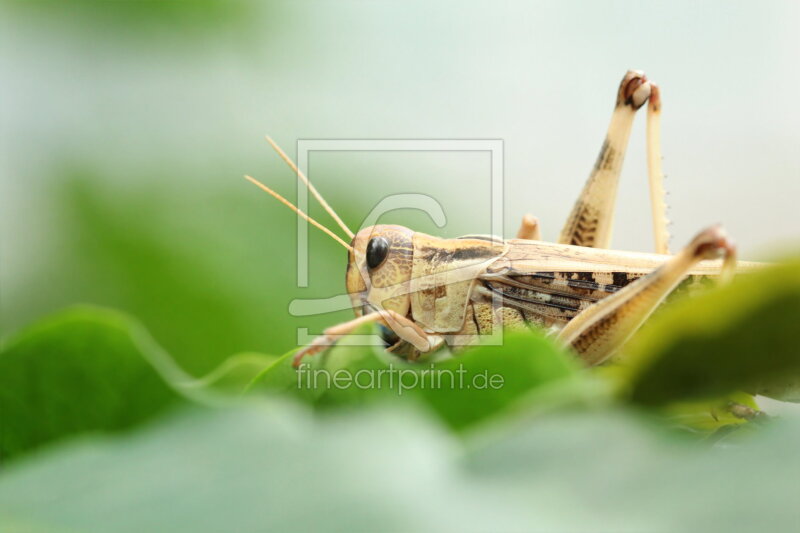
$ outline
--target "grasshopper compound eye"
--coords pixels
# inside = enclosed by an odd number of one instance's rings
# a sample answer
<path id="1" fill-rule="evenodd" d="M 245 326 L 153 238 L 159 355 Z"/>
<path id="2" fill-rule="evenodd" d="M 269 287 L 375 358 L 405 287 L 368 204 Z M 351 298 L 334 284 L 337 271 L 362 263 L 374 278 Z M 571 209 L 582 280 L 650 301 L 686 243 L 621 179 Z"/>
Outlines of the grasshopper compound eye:
<path id="1" fill-rule="evenodd" d="M 374 269 L 381 265 L 386 258 L 389 250 L 389 242 L 383 237 L 374 237 L 369 241 L 366 253 L 367 263 L 368 269 Z"/>

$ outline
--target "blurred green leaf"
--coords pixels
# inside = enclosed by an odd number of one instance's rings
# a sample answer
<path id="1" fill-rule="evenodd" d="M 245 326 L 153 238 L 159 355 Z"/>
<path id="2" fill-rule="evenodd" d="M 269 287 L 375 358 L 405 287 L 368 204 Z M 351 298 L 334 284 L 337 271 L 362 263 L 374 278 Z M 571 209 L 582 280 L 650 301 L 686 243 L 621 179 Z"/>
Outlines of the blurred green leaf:
<path id="1" fill-rule="evenodd" d="M 29 461 L 15 462 L 0 477 L 0 525 L 25 526 L 32 530 L 119 533 L 159 530 L 172 532 L 341 531 L 690 531 L 792 530 L 797 525 L 796 482 L 800 474 L 795 445 L 800 439 L 800 424 L 794 418 L 766 429 L 735 448 L 715 449 L 674 439 L 627 412 L 565 413 L 494 433 L 466 446 L 414 409 L 383 405 L 364 410 L 314 418 L 298 407 L 274 403 L 214 411 L 185 412 L 127 437 L 75 443 Z"/>
<path id="2" fill-rule="evenodd" d="M 260 375 L 264 370 L 272 366 L 280 358 L 276 356 L 248 352 L 231 356 L 215 369 L 201 378 L 180 382 L 176 384 L 180 389 L 186 391 L 194 389 L 210 389 L 235 395 L 243 393 L 256 376 Z"/>
<path id="3" fill-rule="evenodd" d="M 797 399 L 800 391 L 800 352 L 796 332 L 800 319 L 800 263 L 795 261 L 768 267 L 754 273 L 740 276 L 729 285 L 696 297 L 677 302 L 652 319 L 625 348 L 621 363 L 632 400 L 640 404 L 654 405 L 677 401 L 718 397 L 737 391 L 763 394 L 776 398 Z"/>
<path id="4" fill-rule="evenodd" d="M 58 191 L 52 191 L 56 220 L 49 257 L 26 273 L 19 296 L 4 301 L 3 331 L 7 333 L 42 315 L 76 303 L 90 303 L 119 309 L 138 318 L 181 367 L 196 377 L 209 373 L 235 352 L 282 353 L 295 346 L 298 326 L 315 331 L 353 316 L 350 309 L 323 315 L 294 317 L 286 310 L 293 299 L 326 297 L 343 292 L 346 253 L 328 237 L 315 230 L 309 233 L 310 288 L 297 288 L 295 216 L 239 177 L 221 176 L 222 185 L 196 190 L 162 181 L 157 185 L 138 185 L 123 193 L 107 187 L 91 172 L 79 169 L 66 175 Z M 348 210 L 339 208 L 344 217 Z"/>
<path id="5" fill-rule="evenodd" d="M 508 331 L 504 333 L 502 345 L 494 346 L 486 345 L 473 348 L 460 355 L 436 365 L 437 372 L 449 371 L 458 376 L 460 371 L 464 379 L 460 382 L 455 380 L 453 389 L 420 387 L 419 392 L 433 408 L 451 427 L 461 428 L 492 417 L 509 408 L 526 396 L 555 382 L 563 383 L 568 380 L 578 380 L 579 365 L 575 362 L 572 355 L 564 352 L 551 341 L 538 332 Z M 499 386 L 494 386 L 488 381 L 499 382 Z"/>
<path id="6" fill-rule="evenodd" d="M 30 13 L 43 17 L 60 17 L 60 25 L 97 32 L 101 35 L 110 29 L 114 29 L 113 39 L 119 41 L 123 37 L 151 38 L 155 32 L 160 30 L 166 38 L 174 40 L 175 32 L 180 30 L 183 37 L 208 36 L 210 32 L 235 29 L 248 29 L 259 7 L 258 3 L 251 0 L 145 0 L 125 1 L 103 0 L 76 0 L 66 3 L 55 0 L 3 0 L 1 3 L 22 13 Z M 172 36 L 164 30 L 172 28 Z"/>
<path id="7" fill-rule="evenodd" d="M 63 437 L 89 431 L 117 431 L 142 423 L 181 401 L 181 397 L 168 383 L 164 374 L 171 372 L 170 363 L 150 345 L 146 332 L 125 316 L 113 311 L 87 307 L 79 307 L 58 314 L 36 324 L 5 343 L 0 354 L 0 411 L 2 418 L 2 430 L 0 434 L 0 457 L 3 461 Z"/>
<path id="8" fill-rule="evenodd" d="M 502 345 L 473 347 L 446 360 L 410 363 L 372 346 L 349 345 L 351 337 L 343 339 L 338 345 L 318 356 L 306 358 L 299 371 L 291 367 L 293 353 L 287 354 L 256 378 L 251 386 L 251 390 L 292 393 L 320 407 L 361 404 L 377 400 L 402 399 L 419 400 L 428 406 L 453 428 L 462 429 L 501 413 L 532 392 L 552 383 L 580 379 L 577 363 L 567 354 L 537 332 L 510 331 L 505 333 Z M 365 335 L 373 330 L 368 327 L 360 329 L 357 335 Z M 337 375 L 343 378 L 337 382 Z"/>

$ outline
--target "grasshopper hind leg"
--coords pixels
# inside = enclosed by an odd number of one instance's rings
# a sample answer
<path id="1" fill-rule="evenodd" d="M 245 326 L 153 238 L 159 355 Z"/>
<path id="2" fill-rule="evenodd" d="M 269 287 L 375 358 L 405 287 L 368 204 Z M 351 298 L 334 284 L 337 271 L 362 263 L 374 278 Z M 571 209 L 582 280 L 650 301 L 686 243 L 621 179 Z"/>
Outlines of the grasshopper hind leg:
<path id="1" fill-rule="evenodd" d="M 720 226 L 714 226 L 699 233 L 689 244 L 651 273 L 634 281 L 618 292 L 597 302 L 581 312 L 562 329 L 558 336 L 561 341 L 570 346 L 589 364 L 599 364 L 606 360 L 639 328 L 658 306 L 686 276 L 696 264 L 703 260 L 724 257 L 723 275 L 731 271 L 735 261 L 735 248 Z"/>
<path id="2" fill-rule="evenodd" d="M 659 88 L 640 71 L 631 70 L 627 72 L 620 83 L 615 106 L 605 139 L 593 169 L 558 239 L 558 243 L 598 248 L 609 248 L 613 229 L 613 219 L 619 178 L 635 114 L 644 104 L 648 103 L 647 145 L 648 169 L 657 253 L 667 253 L 666 209 L 662 181 L 659 124 L 661 102 Z"/>
<path id="3" fill-rule="evenodd" d="M 665 200 L 665 192 L 663 183 L 664 177 L 661 164 L 660 129 L 661 99 L 659 86 L 651 82 L 650 97 L 648 101 L 646 137 L 648 175 L 655 247 L 656 253 L 669 254 L 669 243 L 670 237 L 668 229 L 667 206 Z"/>

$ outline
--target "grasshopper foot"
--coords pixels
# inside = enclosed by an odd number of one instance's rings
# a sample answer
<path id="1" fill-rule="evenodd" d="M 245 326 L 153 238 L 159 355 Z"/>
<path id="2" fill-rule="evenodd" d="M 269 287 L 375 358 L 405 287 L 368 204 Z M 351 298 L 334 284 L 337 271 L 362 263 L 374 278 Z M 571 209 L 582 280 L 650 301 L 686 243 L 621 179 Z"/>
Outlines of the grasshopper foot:
<path id="1" fill-rule="evenodd" d="M 735 246 L 728 236 L 723 228 L 719 224 L 708 228 L 700 232 L 692 241 L 689 246 L 695 257 L 705 260 L 708 259 L 717 259 L 723 257 L 727 257 L 731 255 L 735 255 Z"/>
<path id="2" fill-rule="evenodd" d="M 700 232 L 690 243 L 689 247 L 694 257 L 702 260 L 723 258 L 722 271 L 720 275 L 720 283 L 727 283 L 732 277 L 735 270 L 736 262 L 736 247 L 732 240 L 728 237 L 721 225 L 715 225 Z"/>
<path id="3" fill-rule="evenodd" d="M 294 355 L 292 365 L 294 368 L 298 368 L 303 358 L 307 356 L 312 356 L 322 351 L 335 343 L 335 339 L 329 335 L 321 335 L 313 340 L 311 344 L 302 348 Z"/>

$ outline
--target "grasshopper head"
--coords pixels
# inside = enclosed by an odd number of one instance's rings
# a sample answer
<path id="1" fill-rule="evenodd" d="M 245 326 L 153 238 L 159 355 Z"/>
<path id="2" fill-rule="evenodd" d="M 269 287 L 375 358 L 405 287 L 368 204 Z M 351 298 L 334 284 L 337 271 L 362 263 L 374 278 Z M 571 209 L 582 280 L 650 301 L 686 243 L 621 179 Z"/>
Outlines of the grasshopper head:
<path id="1" fill-rule="evenodd" d="M 407 228 L 395 225 L 377 225 L 362 229 L 353 239 L 346 275 L 346 287 L 352 301 L 355 312 L 359 316 L 372 308 L 392 310 L 404 316 L 409 312 L 410 297 L 408 288 L 412 273 L 413 246 L 412 241 L 414 232 Z"/>

